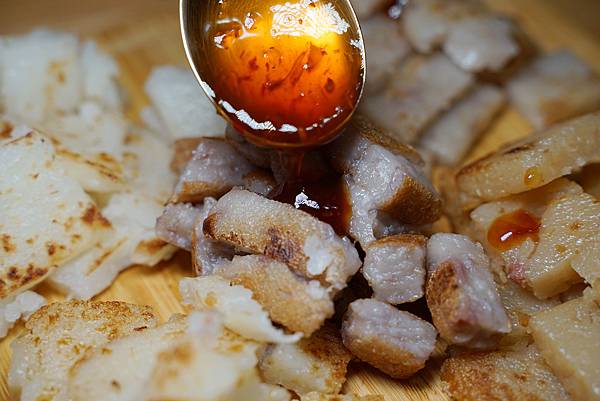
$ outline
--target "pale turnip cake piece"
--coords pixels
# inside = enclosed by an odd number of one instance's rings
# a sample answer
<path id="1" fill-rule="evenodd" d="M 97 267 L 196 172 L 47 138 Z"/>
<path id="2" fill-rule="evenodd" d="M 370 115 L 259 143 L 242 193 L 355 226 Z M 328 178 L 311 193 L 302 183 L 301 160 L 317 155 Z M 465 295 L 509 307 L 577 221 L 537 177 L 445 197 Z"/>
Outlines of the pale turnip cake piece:
<path id="1" fill-rule="evenodd" d="M 158 237 L 163 240 L 187 251 L 191 251 L 192 247 L 192 235 L 195 225 L 197 219 L 200 214 L 200 209 L 191 204 L 185 203 L 180 203 L 176 204 L 167 204 L 164 209 L 161 215 L 156 222 L 156 232 Z"/>
<path id="2" fill-rule="evenodd" d="M 205 138 L 193 152 L 193 156 L 184 169 L 175 188 L 171 202 L 200 202 L 206 197 L 213 197 L 217 198 L 229 191 L 232 187 L 242 185 L 244 176 L 257 169 L 229 144 L 221 139 Z"/>
<path id="3" fill-rule="evenodd" d="M 413 47 L 420 52 L 428 53 L 442 46 L 445 42 L 452 25 L 466 18 L 479 16 L 487 14 L 487 10 L 480 1 L 467 0 L 469 1 L 457 0 L 417 0 L 409 2 L 409 6 L 403 11 L 402 18 L 405 33 L 407 38 Z"/>
<path id="4" fill-rule="evenodd" d="M 154 202 L 163 205 L 167 202 L 171 195 L 177 179 L 176 175 L 168 168 L 172 157 L 171 149 L 150 131 L 133 127 L 129 132 L 126 139 L 123 159 L 127 161 L 125 172 L 127 180 L 128 190 L 147 197 Z M 160 213 L 153 217 L 155 218 L 159 217 Z"/>
<path id="5" fill-rule="evenodd" d="M 130 125 L 120 111 L 106 111 L 99 103 L 92 101 L 85 101 L 68 113 L 60 113 L 47 118 L 40 126 L 44 133 L 51 138 L 56 149 L 59 163 L 66 172 L 80 183 L 85 190 L 100 193 L 110 193 L 123 190 L 126 182 L 124 161 L 121 154 L 125 151 L 124 145 Z"/>
<path id="6" fill-rule="evenodd" d="M 383 238 L 370 243 L 365 250 L 366 255 L 364 261 L 362 271 L 363 275 L 368 281 L 374 292 L 374 298 L 392 304 L 397 304 L 415 301 L 423 296 L 426 272 L 425 263 L 427 239 L 420 235 L 400 234 Z"/>
<path id="7" fill-rule="evenodd" d="M 161 326 L 140 331 L 114 341 L 90 352 L 74 366 L 69 375 L 68 394 L 73 401 L 144 401 L 173 399 L 215 401 L 220 400 L 243 401 L 289 401 L 289 394 L 284 390 L 261 382 L 256 369 L 258 344 L 242 340 L 224 330 L 219 316 L 215 314 L 194 312 L 188 316 L 175 315 Z"/>
<path id="8" fill-rule="evenodd" d="M 575 400 L 582 401 L 600 400 L 600 349 L 598 345 L 600 341 L 600 307 L 591 300 L 591 293 L 586 292 L 583 297 L 570 301 L 534 316 L 530 322 L 530 326 L 534 340 L 544 358 Z"/>
<path id="9" fill-rule="evenodd" d="M 270 346 L 261 358 L 259 365 L 260 371 L 266 382 L 280 385 L 301 395 L 311 392 L 318 392 L 328 394 L 335 394 L 339 393 L 346 378 L 347 366 L 352 356 L 344 346 L 335 327 L 330 325 L 326 325 L 308 338 L 304 338 L 294 344 L 279 344 Z"/>
<path id="10" fill-rule="evenodd" d="M 542 56 L 512 79 L 508 85 L 508 91 L 511 102 L 536 129 L 542 129 L 554 123 L 589 112 L 600 108 L 600 77 L 593 72 L 591 68 L 575 55 L 565 49 L 551 54 Z"/>
<path id="11" fill-rule="evenodd" d="M 390 75 L 398 68 L 403 60 L 410 54 L 411 50 L 409 45 L 402 33 L 399 23 L 384 15 L 378 15 L 361 23 L 361 28 L 366 51 L 368 70 L 366 85 L 365 89 L 366 93 L 375 93 L 384 88 Z"/>
<path id="12" fill-rule="evenodd" d="M 325 320 L 334 314 L 334 305 L 328 293 L 318 281 L 309 281 L 293 273 L 285 264 L 262 255 L 248 255 L 246 256 L 235 256 L 231 262 L 221 264 L 215 269 L 214 273 L 226 278 L 233 284 L 242 286 L 252 291 L 254 299 L 264 307 L 273 321 L 294 332 L 302 332 L 305 336 L 309 336 L 321 326 Z"/>
<path id="13" fill-rule="evenodd" d="M 520 47 L 515 37 L 516 28 L 513 22 L 506 18 L 494 15 L 484 15 L 466 18 L 451 24 L 447 37 L 443 45 L 444 52 L 451 60 L 464 70 L 472 72 L 486 71 L 497 72 L 505 68 L 520 52 Z"/>
<path id="14" fill-rule="evenodd" d="M 357 252 L 348 239 L 338 237 L 331 226 L 318 220 L 314 217 L 287 204 L 268 199 L 248 191 L 234 188 L 217 202 L 204 222 L 204 234 L 209 238 L 227 243 L 245 252 L 265 255 L 287 264 L 296 272 L 308 278 L 314 278 L 335 290 L 343 289 L 350 277 L 356 273 L 360 266 L 360 260 Z"/>
<path id="15" fill-rule="evenodd" d="M 77 37 L 70 34 L 39 29 L 22 36 L 6 37 L 3 44 L 3 56 L 0 60 L 0 81 L 3 85 L 0 89 L 0 103 L 4 105 L 4 111 L 8 114 L 22 119 L 29 124 L 36 124 L 42 122 L 54 112 L 68 112 L 75 108 L 82 100 L 82 85 L 81 66 L 79 58 L 80 45 Z"/>
<path id="16" fill-rule="evenodd" d="M 343 343 L 354 355 L 394 378 L 407 378 L 423 368 L 427 360 L 434 350 L 437 334 L 436 329 L 429 323 L 407 312 L 399 310 L 388 304 L 372 299 L 360 299 L 351 303 L 344 317 L 342 328 Z"/>
<path id="17" fill-rule="evenodd" d="M 25 324 L 25 330 L 11 345 L 13 353 L 8 379 L 8 384 L 12 394 L 17 395 L 24 401 L 35 401 L 45 399 L 57 401 L 68 400 L 67 385 L 69 372 L 76 362 L 86 356 L 86 351 L 96 348 L 101 348 L 111 341 L 135 332 L 143 331 L 156 325 L 156 319 L 151 308 L 113 301 L 107 302 L 93 302 L 71 301 L 48 305 L 35 312 Z"/>
<path id="18" fill-rule="evenodd" d="M 445 360 L 442 366 L 441 375 L 442 380 L 447 383 L 449 392 L 453 399 L 468 401 L 495 400 L 517 401 L 522 400 L 571 401 L 570 396 L 545 362 L 534 344 L 514 349 L 491 352 L 468 353 L 451 357 Z"/>
<path id="19" fill-rule="evenodd" d="M 156 202 L 151 198 L 134 192 L 114 194 L 102 212 L 111 223 L 112 231 L 106 240 L 97 242 L 92 248 L 61 266 L 48 280 L 50 284 L 69 297 L 80 299 L 89 299 L 107 288 L 121 271 L 135 264 L 153 266 L 164 260 L 169 259 L 175 251 L 175 247 L 157 237 L 154 229 L 156 218 L 161 212 L 162 204 Z"/>
<path id="20" fill-rule="evenodd" d="M 2 217 L 0 225 L 0 278 L 4 284 L 0 288 L 0 299 L 15 295 L 33 286 L 53 272 L 61 265 L 93 247 L 95 243 L 105 238 L 111 232 L 111 224 L 101 213 L 97 206 L 76 181 L 65 175 L 64 171 L 56 164 L 56 154 L 50 140 L 35 131 L 30 131 L 23 136 L 0 143 L 0 213 Z"/>
<path id="21" fill-rule="evenodd" d="M 84 97 L 100 103 L 105 107 L 112 110 L 122 110 L 124 98 L 117 80 L 119 72 L 119 68 L 117 62 L 110 54 L 106 53 L 99 48 L 95 42 L 91 41 L 85 41 L 81 47 L 80 59 L 82 71 L 82 81 Z"/>
<path id="22" fill-rule="evenodd" d="M 333 167 L 343 174 L 349 192 L 352 211 L 349 233 L 365 247 L 380 235 L 388 235 L 405 231 L 411 226 L 418 226 L 435 222 L 441 215 L 441 199 L 422 170 L 422 160 L 413 148 L 403 145 L 375 128 L 365 118 L 355 117 L 342 137 L 333 143 L 328 150 Z"/>
<path id="23" fill-rule="evenodd" d="M 442 338 L 452 344 L 473 348 L 487 348 L 495 345 L 500 336 L 510 332 L 510 324 L 489 269 L 490 262 L 481 245 L 473 242 L 466 235 L 439 233 L 433 235 L 429 240 L 427 247 L 428 279 L 426 289 L 427 303 L 432 315 L 433 321 Z"/>
<path id="24" fill-rule="evenodd" d="M 235 248 L 228 244 L 223 242 L 213 240 L 205 235 L 203 229 L 203 225 L 211 210 L 217 202 L 214 198 L 205 198 L 203 204 L 198 210 L 199 212 L 193 224 L 193 228 L 191 232 L 191 246 L 192 262 L 196 275 L 200 276 L 204 276 L 212 274 L 216 268 L 222 264 L 230 261 L 236 253 Z"/>
<path id="25" fill-rule="evenodd" d="M 0 303 L 0 339 L 6 336 L 8 332 L 19 319 L 27 320 L 32 314 L 46 304 L 46 299 L 42 296 L 32 291 L 25 291 L 14 297 L 10 297 L 2 300 Z"/>
<path id="26" fill-rule="evenodd" d="M 362 112 L 373 120 L 375 124 L 387 130 L 402 142 L 413 143 L 417 141 L 425 129 L 438 115 L 451 106 L 453 102 L 468 90 L 473 82 L 473 77 L 452 63 L 445 55 L 437 53 L 429 56 L 414 55 L 406 59 L 402 64 L 389 78 L 386 90 L 376 95 L 365 98 L 361 106 Z"/>
<path id="27" fill-rule="evenodd" d="M 465 166 L 457 174 L 456 179 L 464 209 L 470 209 L 484 202 L 523 192 L 540 187 L 562 176 L 570 174 L 586 164 L 600 159 L 600 113 L 592 113 L 553 126 L 532 136 L 507 146 L 494 153 Z"/>
<path id="28" fill-rule="evenodd" d="M 490 85 L 481 85 L 476 88 L 444 114 L 429 128 L 425 132 L 419 143 L 419 147 L 423 148 L 432 153 L 435 161 L 448 165 L 457 165 L 467 154 L 477 139 L 488 127 L 505 103 L 505 96 L 502 90 Z"/>
<path id="29" fill-rule="evenodd" d="M 72 112 L 83 100 L 90 100 L 102 105 L 102 108 L 118 111 L 122 108 L 122 98 L 116 79 L 118 68 L 114 58 L 98 49 L 95 42 L 89 41 L 81 43 L 76 36 L 68 33 L 37 29 L 30 33 L 18 36 L 6 36 L 2 38 L 2 55 L 0 59 L 0 102 L 4 107 L 4 112 L 34 125 L 45 122 L 49 117 Z"/>
<path id="30" fill-rule="evenodd" d="M 160 122 L 168 131 L 162 133 L 170 140 L 181 138 L 200 136 L 222 137 L 225 131 L 226 123 L 216 112 L 213 105 L 200 86 L 190 70 L 171 66 L 161 66 L 154 69 L 145 84 L 145 89 L 152 102 L 154 110 L 158 117 Z"/>

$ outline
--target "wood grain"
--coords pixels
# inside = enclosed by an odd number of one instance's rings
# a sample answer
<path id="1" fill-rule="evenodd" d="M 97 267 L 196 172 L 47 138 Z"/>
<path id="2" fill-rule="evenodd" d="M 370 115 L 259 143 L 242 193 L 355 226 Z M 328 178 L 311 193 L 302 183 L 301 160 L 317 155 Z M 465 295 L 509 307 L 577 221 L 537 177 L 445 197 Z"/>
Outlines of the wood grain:
<path id="1" fill-rule="evenodd" d="M 143 83 L 153 66 L 161 64 L 186 64 L 180 40 L 176 0 L 45 0 L 0 0 L 0 34 L 25 32 L 38 25 L 70 30 L 95 39 L 118 59 L 122 73 L 120 78 L 129 96 L 129 115 L 135 119 L 138 112 L 148 101 L 143 91 Z M 544 51 L 568 47 L 585 60 L 600 74 L 600 28 L 598 24 L 599 2 L 584 0 L 487 0 L 492 7 L 515 17 L 525 30 Z M 177 284 L 182 277 L 192 275 L 189 257 L 182 252 L 172 261 L 154 268 L 134 267 L 121 274 L 112 287 L 96 298 L 103 300 L 115 299 L 153 306 L 163 319 L 182 309 L 178 301 Z M 363 364 L 353 365 L 346 389 L 362 394 L 375 393 L 384 394 L 387 401 L 406 400 L 448 400 L 439 378 L 440 359 L 433 358 L 422 373 L 410 380 L 394 381 Z M 503 143 L 528 134 L 531 129 L 528 123 L 513 110 L 507 109 L 471 152 L 469 159 L 480 156 L 496 148 Z M 19 325 L 7 338 L 0 342 L 0 400 L 8 400 L 6 377 L 10 359 L 10 342 L 20 330 Z M 42 284 L 40 291 L 52 300 L 58 300 L 62 298 Z"/>

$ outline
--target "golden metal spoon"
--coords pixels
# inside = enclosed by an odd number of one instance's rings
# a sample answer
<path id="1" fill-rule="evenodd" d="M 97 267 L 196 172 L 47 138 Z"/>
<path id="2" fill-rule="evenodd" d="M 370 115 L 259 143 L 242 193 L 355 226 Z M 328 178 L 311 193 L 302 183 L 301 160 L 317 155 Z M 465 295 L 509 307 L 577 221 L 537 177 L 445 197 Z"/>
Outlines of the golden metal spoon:
<path id="1" fill-rule="evenodd" d="M 363 40 L 357 18 L 349 0 L 290 0 L 180 0 L 180 23 L 185 50 L 190 64 L 201 86 L 223 116 L 250 141 L 259 145 L 280 148 L 304 148 L 326 143 L 334 139 L 354 112 L 360 98 L 365 80 L 365 61 Z"/>

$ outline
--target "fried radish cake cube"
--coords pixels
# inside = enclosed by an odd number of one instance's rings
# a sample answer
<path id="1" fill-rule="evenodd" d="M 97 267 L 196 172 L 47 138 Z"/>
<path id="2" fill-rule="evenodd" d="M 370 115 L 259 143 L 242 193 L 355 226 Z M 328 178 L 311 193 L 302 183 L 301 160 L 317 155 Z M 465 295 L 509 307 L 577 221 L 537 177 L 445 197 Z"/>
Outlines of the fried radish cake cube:
<path id="1" fill-rule="evenodd" d="M 420 235 L 401 234 L 383 238 L 370 243 L 365 250 L 366 255 L 364 261 L 362 271 L 363 275 L 368 281 L 374 292 L 374 298 L 392 304 L 397 304 L 415 301 L 423 296 L 426 272 L 425 263 L 427 248 L 427 239 Z"/>
<path id="2" fill-rule="evenodd" d="M 336 290 L 342 289 L 351 276 L 357 272 L 361 264 L 356 250 L 347 239 L 338 237 L 331 226 L 290 205 L 265 198 L 246 190 L 234 189 L 221 198 L 211 210 L 203 225 L 204 233 L 208 238 L 227 243 L 249 253 L 263 254 L 286 264 L 300 275 L 320 280 L 323 284 Z"/>
<path id="3" fill-rule="evenodd" d="M 409 377 L 424 367 L 426 361 L 434 350 L 437 334 L 436 329 L 429 323 L 407 312 L 399 310 L 388 304 L 372 299 L 360 299 L 351 303 L 344 317 L 342 328 L 342 336 L 344 344 L 354 355 L 394 378 L 400 379 Z"/>
<path id="4" fill-rule="evenodd" d="M 242 286 L 252 291 L 254 299 L 263 306 L 273 321 L 294 332 L 302 332 L 305 336 L 309 336 L 319 328 L 334 312 L 333 302 L 325 288 L 316 280 L 309 281 L 293 273 L 285 264 L 263 255 L 248 255 L 244 256 L 235 256 L 231 262 L 221 264 L 215 269 L 214 273 L 226 278 L 233 284 Z"/>
<path id="5" fill-rule="evenodd" d="M 428 276 L 426 290 L 427 303 L 432 315 L 433 321 L 442 338 L 452 344 L 473 348 L 487 348 L 495 345 L 500 336 L 510 332 L 510 323 L 501 301 L 489 267 L 489 260 L 481 245 L 473 242 L 466 235 L 439 233 L 433 235 L 428 242 L 427 249 Z"/>

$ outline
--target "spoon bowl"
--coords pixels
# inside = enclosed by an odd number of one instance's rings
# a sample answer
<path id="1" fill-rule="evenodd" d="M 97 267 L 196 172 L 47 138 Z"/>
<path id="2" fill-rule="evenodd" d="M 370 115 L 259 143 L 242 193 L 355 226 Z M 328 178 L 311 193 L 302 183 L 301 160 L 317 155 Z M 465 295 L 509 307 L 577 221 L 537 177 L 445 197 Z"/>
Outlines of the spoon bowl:
<path id="1" fill-rule="evenodd" d="M 180 0 L 180 18 L 182 37 L 187 58 L 200 85 L 221 115 L 250 141 L 260 146 L 279 148 L 305 148 L 324 144 L 334 139 L 355 111 L 361 96 L 365 80 L 366 65 L 362 35 L 358 21 L 349 0 L 299 0 L 295 3 L 278 0 Z"/>

